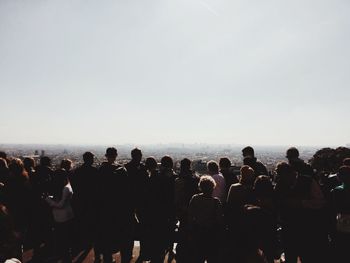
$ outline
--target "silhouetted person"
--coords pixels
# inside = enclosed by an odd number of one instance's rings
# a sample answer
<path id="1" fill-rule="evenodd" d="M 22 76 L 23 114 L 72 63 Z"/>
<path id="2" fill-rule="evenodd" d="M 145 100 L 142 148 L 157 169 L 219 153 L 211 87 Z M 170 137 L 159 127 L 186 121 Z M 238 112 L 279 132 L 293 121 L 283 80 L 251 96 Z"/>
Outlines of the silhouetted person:
<path id="1" fill-rule="evenodd" d="M 35 178 L 32 182 L 36 191 L 41 195 L 43 194 L 50 195 L 52 192 L 52 183 L 53 171 L 51 167 L 51 159 L 48 157 L 44 156 L 40 158 L 40 164 L 36 167 Z"/>
<path id="2" fill-rule="evenodd" d="M 335 262 L 344 262 L 348 261 L 349 257 L 349 249 L 348 249 L 350 242 L 350 224 L 349 226 L 350 218 L 350 166 L 343 166 L 339 168 L 338 176 L 343 185 L 337 187 L 331 192 L 332 198 L 332 206 L 334 213 L 334 219 L 335 227 L 334 225 L 335 232 L 334 236 L 335 242 L 335 255 L 336 257 Z"/>
<path id="3" fill-rule="evenodd" d="M 279 215 L 281 219 L 282 231 L 282 239 L 285 249 L 285 253 L 287 262 L 296 262 L 298 255 L 303 262 L 327 262 L 328 243 L 327 238 L 327 229 L 324 231 L 326 223 L 323 208 L 325 204 L 324 196 L 317 182 L 310 177 L 303 176 L 296 172 L 293 167 L 286 163 L 281 163 L 277 165 L 277 175 L 275 189 L 275 196 L 278 206 Z"/>
<path id="4" fill-rule="evenodd" d="M 255 200 L 253 190 L 253 186 L 255 179 L 254 171 L 251 167 L 247 166 L 242 166 L 240 170 L 240 179 L 239 183 L 231 185 L 228 195 L 226 205 L 226 219 L 228 227 L 229 235 L 229 240 L 231 251 L 232 252 L 231 257 L 235 257 L 235 259 L 239 261 L 244 259 L 245 255 L 244 252 L 245 242 L 245 230 L 244 206 L 248 204 L 254 204 Z"/>
<path id="5" fill-rule="evenodd" d="M 178 243 L 176 249 L 176 261 L 180 263 L 183 262 L 189 262 L 189 249 L 187 236 L 188 230 L 188 209 L 189 203 L 193 195 L 199 192 L 198 188 L 199 178 L 191 168 L 191 160 L 185 158 L 180 161 L 180 172 L 178 176 L 175 181 L 175 199 L 176 215 L 180 223 L 179 228 L 179 237 Z"/>
<path id="6" fill-rule="evenodd" d="M 219 257 L 220 237 L 221 229 L 223 222 L 223 217 L 221 203 L 219 199 L 213 196 L 213 191 L 216 185 L 215 180 L 210 176 L 202 176 L 199 183 L 199 187 L 202 193 L 193 196 L 190 202 L 188 211 L 189 221 L 189 232 L 193 256 L 192 261 L 187 261 L 190 262 L 198 263 L 211 262 L 220 262 Z"/>
<path id="7" fill-rule="evenodd" d="M 256 244 L 258 248 L 262 250 L 268 262 L 273 263 L 275 258 L 279 259 L 280 255 L 278 255 L 277 250 L 277 213 L 273 197 L 273 186 L 270 177 L 264 175 L 260 175 L 255 180 L 253 189 L 255 198 L 255 205 L 259 208 L 253 212 L 255 213 L 248 213 L 248 215 L 251 214 L 257 217 L 252 220 L 253 227 L 251 228 L 251 232 L 253 235 L 251 242 Z"/>
<path id="8" fill-rule="evenodd" d="M 68 180 L 68 171 L 64 169 L 54 174 L 53 183 L 53 197 L 47 197 L 46 200 L 49 205 L 52 209 L 52 212 L 54 220 L 55 236 L 57 251 L 57 256 L 64 262 L 72 262 L 72 255 L 71 255 L 75 237 L 74 222 L 74 215 L 71 203 L 73 192 L 72 188 Z M 62 166 L 65 166 L 64 162 Z"/>
<path id="9" fill-rule="evenodd" d="M 350 166 L 350 158 L 345 158 L 343 161 L 343 165 L 346 166 Z"/>
<path id="10" fill-rule="evenodd" d="M 4 187 L 8 180 L 9 175 L 9 171 L 7 163 L 5 159 L 1 158 L 0 159 L 0 203 L 3 203 L 5 198 Z"/>
<path id="11" fill-rule="evenodd" d="M 21 243 L 19 237 L 13 224 L 13 221 L 6 208 L 3 204 L 0 203 L 0 262 L 4 262 L 9 259 L 14 258 L 21 259 L 22 257 Z"/>
<path id="12" fill-rule="evenodd" d="M 216 185 L 214 189 L 213 190 L 213 197 L 216 197 L 220 199 L 221 203 L 223 203 L 224 204 L 226 200 L 226 193 L 225 195 L 226 190 L 226 186 L 225 179 L 221 173 L 219 172 L 219 168 L 218 164 L 214 161 L 209 161 L 207 164 L 208 175 L 212 176 L 215 181 Z"/>
<path id="13" fill-rule="evenodd" d="M 136 262 L 143 262 L 141 261 L 148 256 L 145 255 L 143 236 L 146 230 L 147 224 L 145 224 L 145 217 L 147 217 L 147 211 L 148 185 L 149 177 L 145 165 L 141 162 L 142 158 L 142 153 L 140 149 L 136 148 L 131 151 L 131 161 L 126 164 L 125 167 L 128 173 L 129 178 L 131 185 L 131 189 L 132 205 L 138 222 L 134 222 L 134 227 L 137 226 L 138 233 L 140 241 L 140 255 Z M 132 253 L 134 241 L 130 239 L 130 244 L 129 248 L 131 254 Z"/>
<path id="14" fill-rule="evenodd" d="M 299 156 L 299 152 L 295 147 L 291 147 L 286 151 L 286 156 L 290 165 L 297 173 L 297 179 L 294 188 L 295 199 L 300 202 L 301 200 L 301 207 L 298 214 L 302 216 L 302 222 L 301 226 L 303 237 L 302 241 L 303 245 L 302 257 L 305 262 L 309 262 L 317 257 L 319 262 L 327 257 L 326 253 L 328 249 L 327 245 L 328 243 L 328 233 L 327 229 L 328 223 L 325 207 L 326 202 L 325 197 L 319 184 L 315 179 L 315 175 L 311 166 L 303 161 Z M 314 243 L 314 246 L 306 249 L 307 244 Z"/>
<path id="15" fill-rule="evenodd" d="M 292 147 L 288 149 L 286 153 L 286 157 L 288 160 L 288 162 L 295 171 L 299 174 L 305 176 L 312 177 L 313 175 L 314 174 L 311 166 L 303 161 L 303 160 L 299 158 L 299 152 L 297 148 L 293 147 Z"/>
<path id="16" fill-rule="evenodd" d="M 255 155 L 254 149 L 250 146 L 248 146 L 243 149 L 242 150 L 242 154 L 244 158 L 244 165 L 249 165 L 254 170 L 255 174 L 255 176 L 264 175 L 268 175 L 268 172 L 265 166 L 262 162 L 258 161 Z"/>
<path id="17" fill-rule="evenodd" d="M 220 170 L 220 172 L 223 176 L 225 178 L 226 192 L 225 196 L 227 197 L 229 189 L 232 184 L 238 183 L 238 179 L 236 175 L 230 170 L 231 166 L 231 161 L 226 157 L 222 157 L 224 158 L 220 158 L 219 164 Z"/>
<path id="18" fill-rule="evenodd" d="M 115 163 L 117 156 L 117 150 L 112 147 L 106 150 L 106 155 L 107 161 L 103 162 L 99 170 L 98 198 L 99 202 L 97 225 L 97 239 L 95 245 L 95 260 L 99 261 L 101 253 L 103 256 L 103 262 L 108 263 L 112 262 L 112 254 L 120 250 L 122 262 L 129 262 L 132 256 L 129 250 L 129 244 L 131 232 L 132 214 L 132 201 L 130 196 L 131 192 L 130 183 L 128 179 L 127 171 L 120 165 Z"/>
<path id="19" fill-rule="evenodd" d="M 35 176 L 35 161 L 34 159 L 30 157 L 27 157 L 23 159 L 23 161 L 24 167 L 26 171 L 28 174 L 28 176 L 31 183 L 32 181 Z"/>
<path id="20" fill-rule="evenodd" d="M 85 245 L 92 241 L 92 237 L 93 233 L 92 229 L 94 229 L 96 222 L 96 206 L 98 206 L 96 195 L 98 194 L 97 191 L 96 184 L 98 181 L 98 169 L 93 166 L 94 162 L 94 154 L 90 152 L 85 152 L 83 155 L 83 159 L 84 163 L 76 169 L 71 177 L 71 183 L 74 194 L 73 197 L 73 207 L 79 229 L 81 240 Z"/>
<path id="21" fill-rule="evenodd" d="M 157 171 L 155 167 L 154 159 L 147 159 L 146 166 L 149 171 L 150 175 L 149 202 L 149 209 L 151 236 L 151 262 L 159 263 L 164 261 L 165 254 L 172 243 L 172 231 L 174 230 L 175 222 L 174 195 L 174 185 L 175 175 L 172 169 L 173 165 L 172 159 L 168 156 L 162 158 L 161 163 L 161 171 Z"/>
<path id="22" fill-rule="evenodd" d="M 7 154 L 5 152 L 1 151 L 0 152 L 0 158 L 4 159 L 7 163 L 8 165 L 9 163 L 9 159 L 7 158 Z"/>
<path id="23" fill-rule="evenodd" d="M 15 230 L 18 234 L 22 242 L 24 241 L 26 233 L 30 224 L 32 217 L 32 211 L 31 207 L 32 201 L 32 192 L 26 171 L 24 169 L 23 162 L 19 159 L 13 158 L 9 165 L 9 175 L 8 180 L 4 187 L 5 197 L 5 205 L 8 209 L 9 213 L 13 220 Z"/>

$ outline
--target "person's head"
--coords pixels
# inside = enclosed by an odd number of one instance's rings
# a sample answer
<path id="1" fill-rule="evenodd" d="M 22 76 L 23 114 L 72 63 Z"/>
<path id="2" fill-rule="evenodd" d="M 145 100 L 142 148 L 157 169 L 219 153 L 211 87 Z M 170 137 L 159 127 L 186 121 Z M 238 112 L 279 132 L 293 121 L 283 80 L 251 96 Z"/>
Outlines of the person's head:
<path id="1" fill-rule="evenodd" d="M 280 182 L 284 184 L 286 184 L 290 186 L 294 185 L 296 178 L 296 173 L 292 166 L 286 162 L 279 162 L 276 167 L 276 175 L 277 175 L 276 179 L 277 183 Z"/>
<path id="2" fill-rule="evenodd" d="M 254 191 L 257 196 L 261 198 L 272 197 L 273 193 L 273 186 L 271 181 L 269 177 L 265 175 L 260 175 L 255 179 L 254 186 Z"/>
<path id="3" fill-rule="evenodd" d="M 67 171 L 67 172 L 71 170 L 72 166 L 72 161 L 69 159 L 63 159 L 61 162 L 61 166 L 60 164 L 61 169 L 63 169 Z"/>
<path id="4" fill-rule="evenodd" d="M 145 162 L 145 166 L 148 171 L 153 171 L 157 169 L 157 162 L 154 157 L 149 157 L 147 158 L 146 158 Z"/>
<path id="5" fill-rule="evenodd" d="M 0 171 L 5 170 L 9 169 L 8 168 L 8 165 L 6 159 L 0 157 Z"/>
<path id="6" fill-rule="evenodd" d="M 24 166 L 27 171 L 33 169 L 35 166 L 35 162 L 34 158 L 29 157 L 25 157 L 27 158 L 24 158 L 23 162 Z"/>
<path id="7" fill-rule="evenodd" d="M 225 157 L 221 158 L 220 158 L 219 162 L 219 166 L 221 170 L 226 170 L 230 169 L 231 165 L 231 160 L 230 162 L 229 158 Z"/>
<path id="8" fill-rule="evenodd" d="M 211 196 L 215 187 L 216 187 L 216 183 L 214 179 L 210 176 L 204 175 L 205 176 L 201 176 L 200 180 L 198 185 L 201 192 L 205 195 Z"/>
<path id="9" fill-rule="evenodd" d="M 181 160 L 180 163 L 180 173 L 187 173 L 191 171 L 191 160 L 187 159 L 189 158 L 185 158 Z"/>
<path id="10" fill-rule="evenodd" d="M 161 166 L 164 168 L 169 169 L 173 169 L 173 159 L 169 156 L 165 155 L 167 156 L 162 157 L 161 160 Z"/>
<path id="11" fill-rule="evenodd" d="M 83 158 L 84 164 L 89 166 L 93 165 L 94 161 L 94 155 L 93 153 L 88 151 L 89 152 L 86 152 L 83 154 Z"/>
<path id="12" fill-rule="evenodd" d="M 345 158 L 343 161 L 343 165 L 348 166 L 350 166 L 350 158 Z"/>
<path id="13" fill-rule="evenodd" d="M 131 157 L 134 162 L 139 163 L 141 162 L 142 158 L 142 151 L 140 149 L 136 148 L 134 148 L 131 152 Z"/>
<path id="14" fill-rule="evenodd" d="M 212 160 L 213 161 L 209 161 L 207 164 L 207 168 L 208 172 L 210 175 L 214 175 L 219 173 L 219 167 L 217 163 L 218 162 L 216 162 Z"/>
<path id="15" fill-rule="evenodd" d="M 292 147 L 288 149 L 286 153 L 286 157 L 290 163 L 291 162 L 297 160 L 298 160 L 299 156 L 299 152 L 297 148 L 296 147 Z"/>
<path id="16" fill-rule="evenodd" d="M 49 158 L 50 157 L 44 156 L 40 158 L 40 164 L 41 166 L 50 167 L 51 165 L 51 159 Z"/>
<path id="17" fill-rule="evenodd" d="M 14 177 L 20 178 L 21 177 L 27 177 L 27 174 L 24 168 L 23 162 L 19 159 L 17 158 L 15 158 L 11 160 L 9 166 L 9 170 L 10 174 Z"/>
<path id="18" fill-rule="evenodd" d="M 344 185 L 350 186 L 350 166 L 345 166 L 345 165 L 340 167 L 338 172 L 337 175 L 340 181 L 343 182 Z"/>
<path id="19" fill-rule="evenodd" d="M 254 182 L 255 178 L 254 171 L 251 167 L 247 165 L 243 165 L 240 170 L 240 183 L 244 185 L 248 185 L 252 186 Z"/>
<path id="20" fill-rule="evenodd" d="M 110 147 L 106 149 L 106 152 L 105 157 L 106 157 L 108 162 L 112 164 L 113 163 L 115 162 L 118 155 L 117 153 L 117 149 L 113 147 Z"/>
<path id="21" fill-rule="evenodd" d="M 0 151 L 0 158 L 7 160 L 5 159 L 7 159 L 7 155 L 4 151 Z"/>
<path id="22" fill-rule="evenodd" d="M 248 156 L 253 157 L 255 156 L 254 149 L 250 146 L 248 146 L 242 149 L 242 153 L 243 157 L 247 157 Z"/>

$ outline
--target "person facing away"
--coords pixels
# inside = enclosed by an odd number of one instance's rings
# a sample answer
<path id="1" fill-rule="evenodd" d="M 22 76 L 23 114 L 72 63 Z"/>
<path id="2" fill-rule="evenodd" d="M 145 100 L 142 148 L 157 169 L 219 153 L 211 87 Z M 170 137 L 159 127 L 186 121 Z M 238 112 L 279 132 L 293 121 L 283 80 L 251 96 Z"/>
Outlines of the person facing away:
<path id="1" fill-rule="evenodd" d="M 178 243 L 176 247 L 176 259 L 179 263 L 183 262 L 187 262 L 190 251 L 189 250 L 187 235 L 188 229 L 188 209 L 189 203 L 193 195 L 199 192 L 198 186 L 199 178 L 191 168 L 191 160 L 185 158 L 180 161 L 180 171 L 178 176 L 175 181 L 175 198 L 176 216 L 180 223 L 178 233 Z"/>
<path id="2" fill-rule="evenodd" d="M 91 229 L 93 229 L 95 225 L 96 221 L 96 208 L 97 204 L 96 199 L 97 192 L 96 191 L 96 184 L 98 180 L 98 169 L 94 165 L 94 154 L 91 152 L 85 152 L 83 155 L 83 164 L 75 169 L 71 177 L 71 185 L 74 192 L 72 203 L 73 205 L 73 209 L 75 214 L 80 236 L 82 240 L 79 240 L 84 243 L 92 241 L 92 233 Z"/>
<path id="3" fill-rule="evenodd" d="M 10 161 L 9 166 L 9 174 L 8 179 L 4 187 L 4 192 L 5 200 L 4 204 L 7 208 L 10 215 L 12 217 L 15 229 L 19 236 L 21 241 L 23 242 L 32 218 L 32 207 L 33 199 L 32 190 L 29 181 L 27 172 L 25 171 L 23 163 L 20 159 L 15 158 Z"/>
<path id="4" fill-rule="evenodd" d="M 35 161 L 34 159 L 30 157 L 27 157 L 23 159 L 23 161 L 24 167 L 26 171 L 28 174 L 28 175 L 30 182 L 32 182 L 34 177 L 35 177 Z"/>
<path id="5" fill-rule="evenodd" d="M 51 206 L 55 225 L 54 224 L 57 249 L 57 253 L 60 259 L 64 262 L 71 262 L 71 251 L 73 247 L 74 229 L 74 214 L 71 203 L 73 191 L 68 179 L 68 173 L 63 171 L 55 173 L 53 180 L 54 185 L 53 192 L 53 196 L 46 198 L 46 202 Z"/>
<path id="6" fill-rule="evenodd" d="M 1 158 L 0 159 L 0 203 L 4 203 L 5 202 L 5 198 L 4 187 L 6 184 L 8 180 L 9 175 L 9 171 L 7 163 L 5 159 Z"/>
<path id="7" fill-rule="evenodd" d="M 331 191 L 333 215 L 334 219 L 334 238 L 335 242 L 336 254 L 335 252 L 337 262 L 343 262 L 347 261 L 349 256 L 348 249 L 349 244 L 350 240 L 350 166 L 343 165 L 339 169 L 337 175 L 342 184 Z"/>
<path id="8" fill-rule="evenodd" d="M 112 254 L 120 250 L 122 263 L 129 262 L 132 256 L 129 249 L 130 247 L 132 214 L 131 197 L 130 198 L 131 190 L 128 176 L 126 170 L 120 165 L 116 163 L 117 153 L 117 149 L 113 147 L 107 148 L 105 156 L 107 161 L 102 163 L 101 167 L 99 169 L 99 181 L 97 185 L 98 201 L 96 239 L 94 248 L 95 252 L 95 261 L 100 263 L 100 257 L 102 253 L 104 263 L 113 262 Z"/>
<path id="9" fill-rule="evenodd" d="M 216 185 L 215 181 L 212 176 L 203 176 L 200 178 L 199 187 L 201 193 L 194 195 L 189 203 L 188 216 L 190 243 L 192 254 L 192 260 L 187 262 L 201 263 L 208 262 L 219 262 L 219 251 L 220 229 L 223 223 L 223 216 L 221 203 L 219 199 L 213 196 L 213 190 L 215 189 Z"/>
<path id="10" fill-rule="evenodd" d="M 210 161 L 207 163 L 207 167 L 208 173 L 214 180 L 216 184 L 216 186 L 213 190 L 213 197 L 218 197 L 222 204 L 224 204 L 226 200 L 225 192 L 226 190 L 226 186 L 225 179 L 221 173 L 219 171 L 219 167 L 216 161 Z"/>
<path id="11" fill-rule="evenodd" d="M 35 175 L 33 182 L 34 187 L 39 194 L 40 195 L 44 194 L 48 195 L 52 194 L 52 183 L 53 171 L 51 167 L 51 160 L 48 156 L 44 156 L 40 158 L 40 162 L 39 165 L 34 169 L 36 170 Z"/>
<path id="12" fill-rule="evenodd" d="M 147 192 L 147 186 L 149 178 L 145 165 L 141 162 L 142 158 L 142 152 L 139 148 L 134 148 L 131 152 L 131 159 L 125 166 L 129 176 L 131 184 L 132 190 L 133 204 L 137 218 L 142 217 L 144 212 L 145 207 L 145 203 Z"/>
<path id="13" fill-rule="evenodd" d="M 130 196 L 132 197 L 132 205 L 134 212 L 135 216 L 133 221 L 134 229 L 140 230 L 136 234 L 140 235 L 144 231 L 143 226 L 144 228 L 144 219 L 146 211 L 147 199 L 147 190 L 149 177 L 145 166 L 142 162 L 142 152 L 139 148 L 134 148 L 131 152 L 131 160 L 125 165 L 128 175 L 132 192 Z M 137 262 L 141 262 L 143 257 L 142 253 L 143 253 L 141 246 L 143 247 L 143 242 L 142 245 L 140 243 L 140 255 Z M 130 253 L 132 253 L 133 247 L 133 242 L 130 242 Z M 135 236 L 135 233 L 132 234 Z M 138 226 L 138 228 L 135 227 Z"/>
<path id="14" fill-rule="evenodd" d="M 230 170 L 231 166 L 231 161 L 226 157 L 222 157 L 224 158 L 220 158 L 219 165 L 220 169 L 220 173 L 222 174 L 225 179 L 226 191 L 225 196 L 227 197 L 229 189 L 232 184 L 238 183 L 238 179 L 236 175 Z"/>
<path id="15" fill-rule="evenodd" d="M 283 162 L 278 164 L 276 170 L 277 174 L 274 192 L 276 202 L 282 227 L 282 237 L 285 251 L 285 255 L 288 262 L 296 262 L 298 255 L 303 262 L 327 262 L 328 253 L 328 245 L 327 220 L 323 208 L 325 204 L 325 200 L 321 189 L 317 182 L 310 177 L 306 177 L 296 172 L 292 166 L 287 163 Z"/>
<path id="16" fill-rule="evenodd" d="M 244 165 L 248 165 L 254 170 L 255 176 L 264 175 L 268 175 L 268 172 L 266 167 L 262 162 L 258 161 L 255 155 L 254 149 L 250 146 L 248 146 L 242 149 L 242 153 L 244 160 Z"/>

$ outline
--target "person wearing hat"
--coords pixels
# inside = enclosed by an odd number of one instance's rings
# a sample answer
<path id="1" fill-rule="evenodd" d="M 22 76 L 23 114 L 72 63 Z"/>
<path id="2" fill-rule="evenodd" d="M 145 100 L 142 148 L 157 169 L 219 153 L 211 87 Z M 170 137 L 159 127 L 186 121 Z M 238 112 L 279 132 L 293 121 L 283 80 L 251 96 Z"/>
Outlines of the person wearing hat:
<path id="1" fill-rule="evenodd" d="M 97 217 L 97 223 L 95 248 L 95 262 L 100 262 L 100 257 L 102 254 L 104 263 L 109 263 L 113 262 L 113 254 L 120 251 L 122 263 L 130 261 L 132 256 L 130 250 L 131 228 L 132 216 L 133 212 L 131 198 L 130 194 L 132 193 L 129 180 L 126 169 L 115 162 L 118 155 L 116 148 L 111 147 L 107 148 L 105 156 L 107 160 L 103 162 L 98 172 L 99 182 L 97 185 L 98 205 L 99 209 Z"/>

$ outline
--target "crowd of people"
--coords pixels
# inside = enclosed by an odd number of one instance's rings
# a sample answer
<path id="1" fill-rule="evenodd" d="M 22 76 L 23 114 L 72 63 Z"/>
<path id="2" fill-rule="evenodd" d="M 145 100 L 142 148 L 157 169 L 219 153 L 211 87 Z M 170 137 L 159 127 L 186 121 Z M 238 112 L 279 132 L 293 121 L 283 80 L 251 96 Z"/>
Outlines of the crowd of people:
<path id="1" fill-rule="evenodd" d="M 0 263 L 12 258 L 22 260 L 23 249 L 33 249 L 32 262 L 71 262 L 74 254 L 84 249 L 93 248 L 95 262 L 112 263 L 115 252 L 120 252 L 121 262 L 126 263 L 137 257 L 136 262 L 149 261 L 153 263 L 164 262 L 166 255 L 180 263 L 229 262 L 273 262 L 283 254 L 285 262 L 296 263 L 298 259 L 303 263 L 314 262 L 349 262 L 347 247 L 350 243 L 350 159 L 345 159 L 336 176 L 329 176 L 327 180 L 300 158 L 297 148 L 289 148 L 286 153 L 286 161 L 278 163 L 274 172 L 268 172 L 264 164 L 256 159 L 253 148 L 248 146 L 243 149 L 244 163 L 238 176 L 231 170 L 231 161 L 224 156 L 218 162 L 213 161 L 207 162 L 207 174 L 199 176 L 191 167 L 191 160 L 184 158 L 181 162 L 179 171 L 175 173 L 173 158 L 164 155 L 159 164 L 153 156 L 143 160 L 141 151 L 137 147 L 131 151 L 131 161 L 124 165 L 117 164 L 117 149 L 111 147 L 106 150 L 106 161 L 97 167 L 94 164 L 94 153 L 84 152 L 82 165 L 74 169 L 72 161 L 63 159 L 59 169 L 53 169 L 49 157 L 42 156 L 37 166 L 33 158 L 8 158 L 5 153 L 0 152 Z M 139 241 L 140 246 L 139 255 L 133 255 L 135 239 Z"/>

